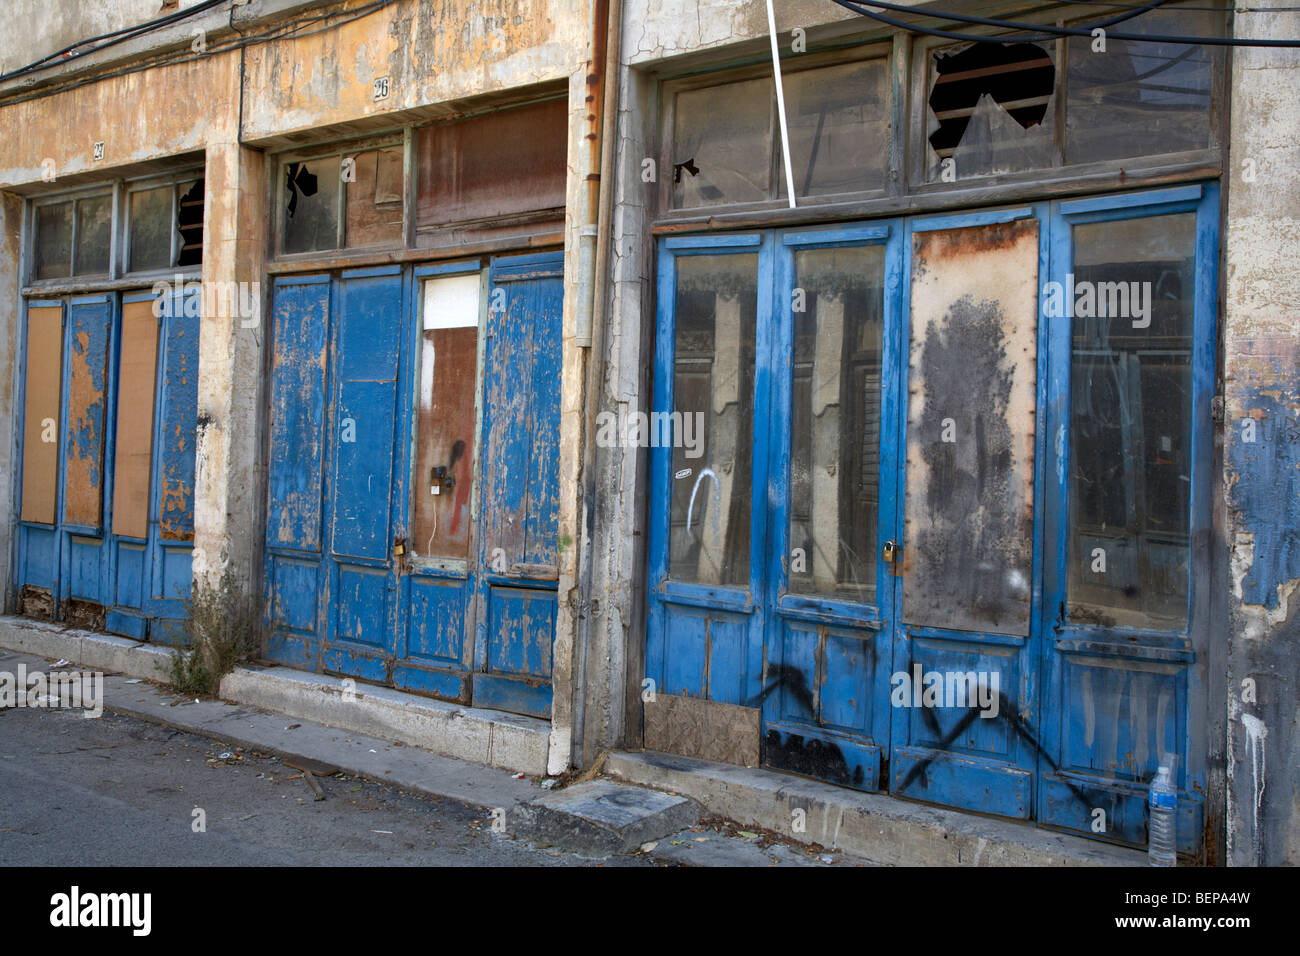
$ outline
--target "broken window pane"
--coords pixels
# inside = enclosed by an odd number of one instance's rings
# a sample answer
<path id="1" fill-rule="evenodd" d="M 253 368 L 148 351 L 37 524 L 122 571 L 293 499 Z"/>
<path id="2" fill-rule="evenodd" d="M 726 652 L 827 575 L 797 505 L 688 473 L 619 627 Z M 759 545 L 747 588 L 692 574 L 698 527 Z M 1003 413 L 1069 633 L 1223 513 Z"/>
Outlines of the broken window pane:
<path id="1" fill-rule="evenodd" d="M 800 251 L 795 256 L 796 292 L 804 295 L 794 312 L 788 578 L 791 593 L 815 594 L 868 604 L 875 599 L 884 277 L 884 246 Z"/>
<path id="2" fill-rule="evenodd" d="M 345 244 L 351 247 L 402 241 L 403 199 L 403 148 L 396 147 L 364 151 L 344 159 L 345 172 L 351 159 L 351 178 L 345 182 L 346 202 Z"/>
<path id="3" fill-rule="evenodd" d="M 934 53 L 929 108 L 928 141 L 931 147 L 927 181 L 959 181 L 970 178 L 1051 167 L 1054 150 L 1054 112 L 1051 106 L 1055 80 L 1054 56 L 1049 43 L 975 43 L 963 48 L 949 47 Z"/>
<path id="4" fill-rule="evenodd" d="M 181 243 L 176 265 L 182 267 L 202 264 L 203 228 L 203 220 L 205 193 L 205 180 L 199 179 L 191 182 L 181 183 L 178 187 L 179 196 L 177 217 Z"/>
<path id="5" fill-rule="evenodd" d="M 68 277 L 70 273 L 72 237 L 72 202 L 52 204 L 39 206 L 35 210 L 36 228 L 35 244 L 36 279 Z"/>
<path id="6" fill-rule="evenodd" d="M 1191 479 L 1191 369 L 1195 265 L 1195 215 L 1189 213 L 1074 226 L 1073 289 L 1062 289 L 1065 304 L 1073 311 L 1071 413 L 1071 535 L 1068 598 L 1070 619 L 1079 623 L 1178 631 L 1186 627 L 1189 570 L 1188 537 Z"/>
<path id="7" fill-rule="evenodd" d="M 890 122 L 890 79 L 885 59 L 875 60 L 791 73 L 784 80 L 793 174 L 798 196 L 816 196 L 880 189 L 885 185 L 889 166 Z"/>
<path id="8" fill-rule="evenodd" d="M 76 201 L 77 232 L 74 275 L 108 273 L 109 269 L 112 210 L 112 200 L 110 196 L 100 196 Z"/>
<path id="9" fill-rule="evenodd" d="M 772 120 L 774 97 L 773 81 L 767 77 L 677 93 L 671 159 L 672 169 L 662 171 L 664 176 L 671 175 L 673 206 L 677 208 L 768 200 L 771 196 L 773 151 Z"/>
<path id="10" fill-rule="evenodd" d="M 426 127 L 417 132 L 418 181 L 417 226 L 422 227 L 524 214 L 564 207 L 567 169 L 567 103 L 562 99 L 488 114 L 466 120 Z"/>
<path id="11" fill-rule="evenodd" d="M 339 157 L 334 156 L 310 161 L 285 163 L 284 168 L 284 221 L 282 253 L 294 253 L 335 249 L 338 245 L 338 204 L 341 173 Z"/>
<path id="12" fill-rule="evenodd" d="M 169 268 L 172 264 L 173 206 L 173 186 L 154 188 L 130 193 L 129 252 L 128 271 L 143 271 Z"/>
<path id="13" fill-rule="evenodd" d="M 757 260 L 754 254 L 679 256 L 676 289 L 672 428 L 673 450 L 669 544 L 669 576 L 677 580 L 702 584 L 745 586 L 749 584 Z M 663 444 L 667 436 L 652 420 L 646 440 Z"/>
<path id="14" fill-rule="evenodd" d="M 475 402 L 477 391 L 477 368 L 480 277 L 477 273 L 432 279 L 425 282 L 417 404 L 418 412 L 414 492 L 412 553 L 416 556 L 465 560 L 468 556 L 475 447 Z"/>
<path id="15" fill-rule="evenodd" d="M 1204 148 L 1210 146 L 1211 94 L 1216 72 L 1222 69 L 1222 56 L 1215 47 L 1106 39 L 1106 52 L 1093 52 L 1091 38 L 1070 38 L 1065 151 L 1067 163 L 1082 163 Z M 1222 12 L 1171 9 L 1146 13 L 1117 27 L 1122 33 L 1217 36 L 1224 33 Z"/>

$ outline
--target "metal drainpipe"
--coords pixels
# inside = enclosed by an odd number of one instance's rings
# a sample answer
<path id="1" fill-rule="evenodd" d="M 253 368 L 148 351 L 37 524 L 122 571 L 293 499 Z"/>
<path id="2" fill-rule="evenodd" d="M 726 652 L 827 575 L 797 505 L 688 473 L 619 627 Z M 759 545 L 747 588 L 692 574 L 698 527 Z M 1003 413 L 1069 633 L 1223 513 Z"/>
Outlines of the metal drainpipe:
<path id="1" fill-rule="evenodd" d="M 603 349 L 606 303 L 606 291 L 614 186 L 614 174 L 622 13 L 622 0 L 596 0 L 593 9 L 592 43 L 593 61 L 587 84 L 599 101 L 599 150 L 589 154 L 584 196 L 584 221 L 580 237 L 578 346 L 588 348 L 582 422 L 581 509 L 578 547 L 580 612 L 577 624 L 577 673 L 575 677 L 574 726 L 570 761 L 584 767 L 586 683 L 593 584 L 592 534 L 595 523 L 596 466 L 595 417 L 600 408 L 603 380 Z M 603 65 L 603 72 L 597 77 L 595 73 Z M 597 102 L 589 103 L 594 112 Z"/>

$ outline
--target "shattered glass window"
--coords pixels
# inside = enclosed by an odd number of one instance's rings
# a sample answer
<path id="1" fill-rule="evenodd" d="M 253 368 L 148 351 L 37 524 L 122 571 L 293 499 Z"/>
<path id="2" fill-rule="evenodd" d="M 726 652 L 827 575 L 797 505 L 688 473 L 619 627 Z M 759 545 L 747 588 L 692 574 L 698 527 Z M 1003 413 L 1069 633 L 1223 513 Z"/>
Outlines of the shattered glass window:
<path id="1" fill-rule="evenodd" d="M 1222 69 L 1222 54 L 1216 47 L 1107 38 L 1105 52 L 1094 52 L 1091 38 L 1078 37 L 1069 39 L 1065 152 L 1068 163 L 1083 163 L 1206 148 L 1211 145 L 1211 97 L 1216 73 Z M 1224 13 L 1212 11 L 1171 9 L 1145 13 L 1116 27 L 1121 33 L 1214 36 L 1224 34 Z"/>
<path id="2" fill-rule="evenodd" d="M 291 162 L 283 164 L 283 194 L 284 209 L 282 253 L 294 253 L 336 249 L 338 245 L 339 190 L 341 183 L 340 157 L 333 156 L 309 161 Z"/>
<path id="3" fill-rule="evenodd" d="M 745 586 L 749 584 L 752 487 L 753 409 L 757 300 L 757 255 L 751 254 L 683 256 L 678 258 L 674 349 L 672 438 L 652 421 L 650 441 L 673 444 L 669 541 L 669 577 L 698 584 Z"/>
<path id="4" fill-rule="evenodd" d="M 1056 71 L 1051 43 L 1016 43 L 994 44 L 982 42 L 943 48 L 932 55 L 927 135 L 930 148 L 927 181 L 959 182 L 970 177 L 996 175 L 1050 167 L 1053 161 L 1055 124 L 1052 103 Z"/>
<path id="5" fill-rule="evenodd" d="M 1195 236 L 1195 214 L 1184 213 L 1074 226 L 1073 288 L 1061 290 L 1072 315 L 1069 616 L 1075 623 L 1174 631 L 1185 630 L 1187 620 L 1192 433 L 1191 422 Z"/>

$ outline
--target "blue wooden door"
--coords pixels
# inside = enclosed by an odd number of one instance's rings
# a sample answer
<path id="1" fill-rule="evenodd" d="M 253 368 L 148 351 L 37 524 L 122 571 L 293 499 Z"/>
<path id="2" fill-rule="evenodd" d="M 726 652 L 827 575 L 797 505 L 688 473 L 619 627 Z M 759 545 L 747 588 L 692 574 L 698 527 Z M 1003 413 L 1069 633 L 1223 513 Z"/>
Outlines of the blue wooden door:
<path id="1" fill-rule="evenodd" d="M 659 736 L 678 739 L 702 732 L 717 737 L 721 723 L 692 731 L 709 714 L 726 721 L 736 708 L 762 708 L 767 516 L 764 491 L 767 487 L 772 333 L 773 238 L 770 233 L 661 239 L 658 269 L 658 310 L 653 413 L 666 427 L 656 430 L 650 451 L 648 632 L 645 674 L 648 681 L 647 742 L 652 748 L 657 707 L 668 725 Z M 684 701 L 689 709 L 667 711 L 671 701 Z M 706 753 L 710 742 L 695 740 Z"/>
<path id="2" fill-rule="evenodd" d="M 196 288 L 190 292 L 130 293 L 123 296 L 118 366 L 111 543 L 106 624 L 108 631 L 174 645 L 184 641 L 185 603 L 191 592 L 194 525 L 195 435 L 197 420 L 198 352 L 200 297 Z"/>
<path id="3" fill-rule="evenodd" d="M 111 461 L 116 301 L 112 295 L 100 294 L 27 303 L 24 406 L 42 404 L 39 415 L 28 414 L 23 443 L 23 484 L 18 541 L 17 579 L 25 610 L 92 627 L 102 627 L 104 606 L 110 602 L 108 530 L 111 478 L 105 462 Z"/>
<path id="4" fill-rule="evenodd" d="M 1213 395 L 1219 193 L 1217 183 L 1059 202 L 1052 210 L 1051 298 L 1045 296 L 1044 319 L 1050 330 L 1052 392 L 1047 422 L 1057 461 L 1047 495 L 1046 596 L 1043 603 L 1044 699 L 1038 818 L 1046 824 L 1135 845 L 1146 844 L 1146 788 L 1160 765 L 1169 766 L 1178 789 L 1178 848 L 1193 855 L 1203 846 L 1206 781 L 1205 697 L 1211 636 L 1209 597 L 1213 471 Z"/>
<path id="5" fill-rule="evenodd" d="M 322 652 L 324 670 L 377 681 L 388 681 L 397 641 L 396 561 L 400 556 L 392 505 L 406 485 L 401 469 L 396 467 L 400 450 L 397 441 L 399 357 L 405 314 L 404 278 L 399 268 L 345 271 L 337 281 L 333 339 L 332 426 L 326 435 L 331 459 L 326 485 L 329 545 L 325 571 L 327 592 L 332 596 L 327 611 Z"/>
<path id="6" fill-rule="evenodd" d="M 1040 508 L 1043 462 L 1039 449 L 1043 412 L 1038 290 L 1047 248 L 1043 206 L 913 220 L 908 223 L 904 330 L 906 345 L 897 372 L 906 389 L 895 458 L 901 495 L 895 535 L 889 544 L 898 584 L 891 700 L 894 710 L 889 788 L 897 795 L 1016 818 L 1032 815 L 1037 686 Z"/>
<path id="7" fill-rule="evenodd" d="M 549 718 L 552 698 L 551 677 L 558 579 L 557 500 L 559 477 L 559 402 L 561 370 L 563 259 L 560 252 L 494 259 L 491 265 L 483 365 L 477 596 L 478 608 L 474 654 L 473 700 L 476 705 Z"/>
<path id="8" fill-rule="evenodd" d="M 893 534 L 896 510 L 896 473 L 883 464 L 891 460 L 900 394 L 898 384 L 900 276 L 902 237 L 901 222 L 781 233 L 777 249 L 771 409 L 769 503 L 771 517 L 766 596 L 765 670 L 762 694 L 764 764 L 868 791 L 879 789 L 890 736 L 889 700 L 895 591 L 892 565 L 879 559 L 884 541 Z"/>
<path id="9" fill-rule="evenodd" d="M 557 577 L 556 511 L 563 258 L 547 254 L 494 260 L 480 297 L 477 262 L 413 268 L 381 268 L 279 280 L 275 290 L 267 549 L 273 660 L 522 713 L 548 716 Z"/>

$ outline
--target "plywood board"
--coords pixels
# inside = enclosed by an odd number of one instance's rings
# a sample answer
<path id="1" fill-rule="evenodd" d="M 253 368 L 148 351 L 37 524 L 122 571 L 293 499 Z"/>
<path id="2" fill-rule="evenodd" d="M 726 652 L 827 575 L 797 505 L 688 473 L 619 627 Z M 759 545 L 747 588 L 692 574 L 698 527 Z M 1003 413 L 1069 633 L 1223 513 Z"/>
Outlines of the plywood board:
<path id="1" fill-rule="evenodd" d="M 691 697 L 658 694 L 645 704 L 645 749 L 750 767 L 759 766 L 761 731 L 761 710 Z"/>
<path id="2" fill-rule="evenodd" d="M 123 313 L 114 477 L 112 530 L 115 535 L 145 539 L 148 528 L 158 333 L 158 319 L 153 313 L 153 301 L 124 303 Z"/>
<path id="3" fill-rule="evenodd" d="M 917 233 L 913 236 L 904 554 L 904 621 L 916 625 L 979 632 L 1028 635 L 1032 571 L 1033 490 L 1036 393 L 1039 240 L 1037 219 L 1009 223 Z"/>
<path id="4" fill-rule="evenodd" d="M 57 493 L 62 355 L 62 305 L 33 307 L 28 310 L 21 521 L 54 525 Z"/>

